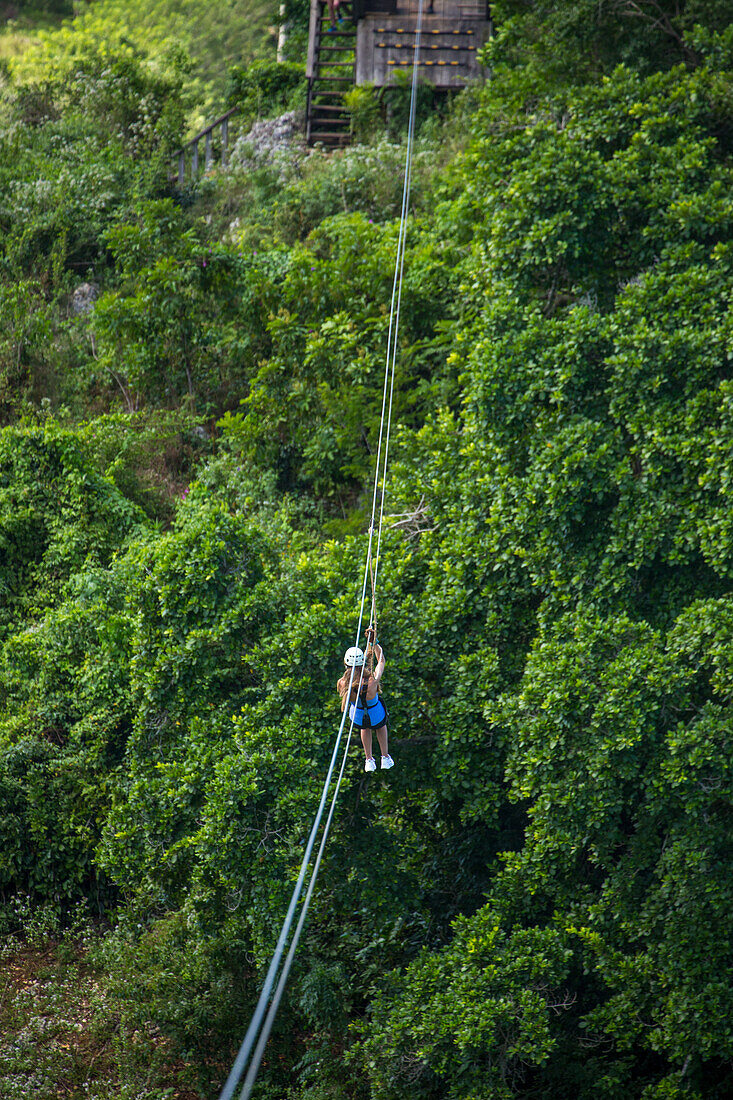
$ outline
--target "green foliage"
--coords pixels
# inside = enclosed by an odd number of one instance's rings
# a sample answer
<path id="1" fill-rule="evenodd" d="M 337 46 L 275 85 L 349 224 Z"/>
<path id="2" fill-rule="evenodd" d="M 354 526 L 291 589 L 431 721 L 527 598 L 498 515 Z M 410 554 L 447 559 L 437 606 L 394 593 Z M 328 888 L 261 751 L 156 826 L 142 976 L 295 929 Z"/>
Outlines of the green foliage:
<path id="1" fill-rule="evenodd" d="M 142 529 L 142 514 L 93 469 L 77 439 L 68 431 L 6 428 L 0 437 L 0 553 L 3 600 L 0 745 L 3 762 L 0 823 L 3 835 L 0 889 L 9 894 L 22 888 L 36 900 L 46 900 L 62 911 L 82 894 L 101 904 L 106 893 L 93 859 L 99 828 L 106 812 L 108 775 L 124 746 L 128 674 L 125 655 L 129 642 L 129 625 L 119 615 L 119 591 L 105 571 L 117 549 Z M 100 600 L 106 588 L 104 618 L 99 618 Z"/>
<path id="2" fill-rule="evenodd" d="M 234 1041 L 241 1026 L 240 999 L 249 992 L 249 967 L 243 954 L 216 936 L 192 938 L 183 917 L 177 913 L 141 931 L 125 925 L 93 946 L 91 958 L 105 981 L 104 1021 L 115 1036 L 115 1059 L 121 1080 L 143 1088 L 153 1080 L 157 1085 L 150 1098 L 170 1095 L 165 1086 L 170 1082 L 195 1090 L 195 1096 L 211 1093 L 213 1073 L 207 1063 L 219 1064 L 222 1054 Z M 171 1072 L 172 1051 L 186 1051 L 177 1076 Z M 195 1050 L 199 1059 L 190 1057 Z"/>
<path id="3" fill-rule="evenodd" d="M 706 69 L 685 78 L 680 70 L 642 80 L 621 68 L 599 86 L 582 90 L 576 98 L 555 100 L 552 112 L 498 144 L 491 133 L 510 102 L 488 99 L 481 117 L 480 136 L 470 155 L 470 186 L 462 201 L 471 217 L 479 198 L 489 213 L 484 237 L 490 277 L 509 281 L 542 301 L 546 315 L 565 303 L 589 295 L 589 304 L 607 308 L 622 282 L 638 277 L 673 242 L 704 245 L 729 236 L 730 212 L 727 201 L 729 164 L 721 159 L 717 137 L 721 120 L 716 79 Z M 511 184 L 505 188 L 503 172 L 511 173 Z"/>
<path id="4" fill-rule="evenodd" d="M 395 227 L 380 228 L 357 214 L 326 220 L 302 248 L 294 248 L 280 289 L 279 310 L 267 320 L 273 352 L 251 381 L 245 416 L 227 421 L 227 433 L 247 457 L 264 466 L 277 469 L 282 489 L 311 488 L 318 497 L 329 497 L 339 492 L 345 477 L 358 481 L 377 436 L 380 395 L 376 386 L 387 336 L 396 244 Z M 443 264 L 446 249 L 425 233 L 410 250 L 410 263 L 403 291 L 401 335 L 405 351 L 395 416 L 407 416 L 429 393 L 429 369 L 442 341 L 433 327 L 451 298 L 451 282 Z"/>
<path id="5" fill-rule="evenodd" d="M 494 912 L 485 907 L 476 919 L 458 922 L 452 945 L 439 955 L 425 953 L 410 967 L 410 980 L 396 1004 L 377 999 L 373 1008 L 379 1020 L 378 1032 L 363 1046 L 375 1098 L 434 1096 L 438 1078 L 448 1078 L 452 1096 L 510 1097 L 516 1094 L 530 1068 L 546 1064 L 556 1045 L 551 1016 L 563 1002 L 562 986 L 567 977 L 572 953 L 555 930 L 517 929 L 507 935 Z"/>
<path id="6" fill-rule="evenodd" d="M 700 642 L 686 634 L 693 621 L 706 623 L 706 639 L 725 631 L 730 551 L 718 488 L 729 384 L 727 270 L 730 215 L 707 191 L 709 175 L 726 169 L 709 130 L 717 97 L 704 70 L 684 78 L 679 109 L 704 107 L 679 130 L 654 102 L 660 88 L 671 89 L 681 75 L 643 81 L 619 70 L 574 119 L 572 102 L 560 126 L 541 116 L 501 148 L 488 136 L 469 155 L 469 192 L 454 203 L 458 215 L 479 227 L 481 265 L 467 288 L 477 297 L 475 321 L 457 336 L 454 359 L 462 372 L 464 407 L 460 419 L 444 415 L 404 438 L 405 459 L 396 476 L 400 512 L 421 499 L 432 528 L 420 539 L 426 555 L 427 587 L 415 599 L 428 638 L 457 630 L 477 644 L 488 636 L 498 641 L 498 676 L 482 708 L 492 747 L 508 752 L 505 772 L 520 819 L 526 813 L 522 845 L 497 870 L 490 903 L 465 925 L 475 935 L 498 913 L 500 928 L 558 937 L 574 957 L 534 1046 L 507 1022 L 489 1037 L 493 1021 L 490 996 L 472 1016 L 472 997 L 481 980 L 471 970 L 465 938 L 428 955 L 386 988 L 368 1039 L 357 1050 L 369 1059 L 372 1095 L 403 1097 L 450 1087 L 450 1095 L 723 1095 L 729 1082 L 729 997 L 715 977 L 732 945 L 725 833 L 732 800 L 725 747 L 717 726 L 728 703 L 700 664 Z M 504 195 L 486 165 L 503 165 L 514 148 L 529 148 Z M 458 742 L 462 766 L 468 774 L 485 767 L 485 739 Z M 609 94 L 637 89 L 622 139 L 619 110 L 605 112 Z M 585 137 L 612 124 L 614 136 L 603 157 L 589 158 Z M 522 995 L 507 974 L 500 979 L 501 1006 L 537 993 L 529 981 Z M 694 779 L 691 761 L 703 742 L 707 782 Z M 589 200 L 609 184 L 609 208 L 602 217 Z M 590 1057 L 577 1044 L 578 1027 L 599 1051 Z M 501 951 L 494 951 L 487 973 L 502 973 Z M 611 226 L 620 235 L 611 243 L 597 237 Z M 564 176 L 564 142 L 573 160 Z M 439 653 L 444 668 L 451 634 Z M 554 154 L 540 154 L 546 135 Z"/>
<path id="7" fill-rule="evenodd" d="M 86 463 L 81 447 L 72 432 L 57 431 L 52 424 L 47 430 L 28 428 L 6 428 L 0 434 L 0 588 L 3 598 L 0 614 L 0 635 L 5 635 L 9 628 L 42 613 L 62 595 L 70 578 L 85 565 L 106 565 L 114 551 L 138 528 L 142 514 Z"/>
<path id="8" fill-rule="evenodd" d="M 134 207 L 167 186 L 169 156 L 180 140 L 184 114 L 183 83 L 187 67 L 179 49 L 171 47 L 156 57 L 128 45 L 113 54 L 104 46 L 82 36 L 65 62 L 46 66 L 40 83 L 9 82 L 0 105 L 0 296 L 3 341 L 0 350 L 0 422 L 5 423 L 47 401 L 83 415 L 85 404 L 117 383 L 97 366 L 95 335 L 84 316 L 76 317 L 74 291 L 80 281 L 103 282 L 108 259 L 104 233 Z"/>
<path id="9" fill-rule="evenodd" d="M 75 20 L 67 20 L 59 28 L 39 32 L 34 43 L 18 57 L 11 60 L 11 70 L 22 81 L 37 81 L 48 76 L 49 72 L 67 72 L 75 66 L 81 53 L 106 51 L 107 55 L 118 58 L 136 56 L 142 51 L 162 55 L 172 46 L 193 58 L 194 68 L 190 84 L 198 110 L 191 124 L 196 128 L 223 104 L 222 90 L 227 71 L 233 64 L 246 63 L 272 49 L 272 5 L 264 0 L 237 0 L 227 5 L 213 6 L 194 0 L 155 0 L 151 3 L 143 0 L 99 0 L 81 5 Z"/>
<path id="10" fill-rule="evenodd" d="M 405 132 L 408 128 L 412 95 L 412 75 L 405 71 L 397 71 L 394 75 L 394 82 L 380 91 L 380 99 L 389 130 L 393 133 Z M 419 80 L 417 88 L 415 102 L 415 126 L 418 133 L 423 122 L 427 120 L 437 100 L 439 95 L 431 84 Z"/>
<path id="11" fill-rule="evenodd" d="M 21 55 L 35 40 L 35 36 L 41 28 L 57 27 L 63 19 L 72 14 L 72 0 L 24 0 L 23 4 L 7 5 L 3 11 L 3 21 L 0 25 L 0 72 L 4 78 L 7 73 L 10 59 Z"/>
<path id="12" fill-rule="evenodd" d="M 73 9 L 71 0 L 33 0 L 29 6 L 32 9 L 36 9 L 41 12 L 47 12 L 55 14 L 70 15 Z"/>
<path id="13" fill-rule="evenodd" d="M 247 120 L 265 117 L 298 107 L 303 107 L 305 103 L 305 79 L 302 67 L 292 62 L 277 62 L 265 60 L 257 60 L 245 66 L 236 66 L 230 70 L 227 100 L 230 105 L 239 107 Z"/>
<path id="14" fill-rule="evenodd" d="M 132 184 L 133 166 L 121 156 L 122 150 L 106 142 L 100 143 L 83 123 L 73 121 L 43 124 L 41 132 L 35 134 L 24 126 L 18 126 L 1 138 L 2 164 L 0 171 L 0 219 L 3 229 L 4 268 L 48 278 L 49 255 L 61 269 L 67 264 L 90 267 L 99 255 L 101 233 Z"/>
<path id="15" fill-rule="evenodd" d="M 40 389 L 40 375 L 43 369 L 50 332 L 49 313 L 39 281 L 25 279 L 11 284 L 0 284 L 0 424 L 8 423 L 16 412 L 23 398 Z"/>
<path id="16" fill-rule="evenodd" d="M 91 858 L 96 830 L 94 823 L 104 809 L 99 790 L 91 785 L 91 778 L 83 760 L 63 759 L 58 747 L 43 740 L 28 739 L 3 748 L 3 777 L 0 786 L 0 811 L 2 851 L 0 866 L 0 889 L 5 893 L 22 889 L 36 898 L 48 899 L 59 908 L 81 896 L 95 896 L 97 889 Z M 50 728 L 47 735 L 54 736 L 55 730 Z"/>
<path id="17" fill-rule="evenodd" d="M 694 27 L 701 24 L 717 31 L 729 25 L 730 14 L 721 0 L 696 0 L 683 4 L 652 0 L 620 0 L 600 5 L 591 0 L 544 0 L 529 5 L 523 0 L 498 0 L 492 7 L 492 15 L 500 31 L 489 55 L 493 64 L 506 60 L 513 66 L 522 66 L 554 83 L 576 83 L 610 73 L 619 62 L 646 75 L 684 62 L 692 66 L 700 60 L 694 44 Z"/>
<path id="18" fill-rule="evenodd" d="M 210 411 L 209 401 L 224 405 L 232 388 L 237 386 L 266 338 L 261 330 L 260 273 L 256 263 L 249 262 L 237 249 L 224 245 L 207 247 L 196 227 L 187 227 L 183 213 L 168 199 L 141 205 L 136 220 L 112 227 L 107 238 L 120 277 L 118 287 L 101 296 L 94 308 L 94 326 L 99 342 L 98 368 L 108 373 L 122 395 L 127 413 L 136 411 L 142 404 L 176 406 L 186 399 L 194 411 L 198 398 L 204 399 L 203 411 Z"/>
<path id="19" fill-rule="evenodd" d="M 77 430 L 92 462 L 105 478 L 110 478 L 125 497 L 140 506 L 150 519 L 169 524 L 173 519 L 178 501 L 185 498 L 194 473 L 211 455 L 212 443 L 206 428 L 181 410 L 131 415 L 120 413 L 97 417 Z"/>
<path id="20" fill-rule="evenodd" d="M 296 152 L 292 157 L 281 154 L 274 156 L 270 162 L 247 162 L 243 168 L 217 180 L 216 191 L 205 196 L 212 217 L 223 235 L 233 237 L 245 250 L 256 249 L 262 263 L 274 264 L 296 241 L 304 239 L 326 218 L 339 214 L 360 212 L 373 222 L 390 222 L 401 213 L 405 144 L 382 136 L 372 144 L 355 146 L 327 154 L 314 148 L 305 159 Z M 443 161 L 449 158 L 450 146 L 439 138 L 419 140 L 413 152 L 412 210 L 421 213 L 430 210 L 443 188 L 440 171 Z"/>
<path id="21" fill-rule="evenodd" d="M 22 1100 L 31 1095 L 41 1100 L 56 1100 L 60 1086 L 70 1094 L 87 1096 L 95 1100 L 161 1100 L 180 1092 L 180 1085 L 167 1059 L 166 1041 L 146 1023 L 135 1027 L 126 1010 L 124 977 L 119 971 L 113 941 L 106 943 L 82 905 L 73 915 L 71 926 L 62 931 L 43 908 L 31 909 L 27 899 L 19 899 L 15 914 L 23 922 L 23 936 L 7 935 L 0 942 L 0 955 L 6 976 L 5 996 L 0 1003 L 0 1089 L 5 1100 Z"/>
<path id="22" fill-rule="evenodd" d="M 261 1076 L 262 1095 L 293 1100 L 509 1097 L 722 1100 L 731 1093 L 731 721 L 731 234 L 730 19 L 718 4 L 654 5 L 566 3 L 498 4 L 491 79 L 429 123 L 416 144 L 378 605 L 396 769 L 365 778 L 359 744 L 350 745 L 339 805 L 306 930 Z M 184 101 L 181 57 L 122 44 L 108 59 L 66 28 L 44 84 L 10 88 L 5 103 L 0 302 L 4 416 L 16 419 L 51 388 L 91 401 L 84 424 L 59 426 L 48 411 L 0 433 L 0 930 L 55 936 L 85 898 L 113 924 L 93 958 L 105 1062 L 98 1097 L 217 1091 L 258 992 L 312 820 L 340 712 L 333 688 L 353 626 L 379 417 L 405 146 L 385 139 L 330 155 L 293 152 L 166 199 L 163 169 Z M 294 70 L 264 66 L 239 72 L 243 97 L 284 104 Z M 79 269 L 103 284 L 92 313 L 67 322 L 64 314 Z M 0 1080 L 28 1090 L 27 1055 L 0 1043 Z M 41 1061 L 51 1083 L 78 1071 L 54 1042 Z M 27 1000 L 6 1025 L 36 1036 Z M 77 24 L 101 32 L 112 6 L 103 3 Z M 392 93 L 395 123 L 405 95 Z"/>
<path id="23" fill-rule="evenodd" d="M 363 143 L 374 139 L 382 125 L 381 113 L 379 107 L 374 88 L 368 85 L 358 85 L 344 92 L 344 104 L 351 117 L 351 123 L 352 133 L 356 141 Z"/>
<path id="24" fill-rule="evenodd" d="M 18 415 L 30 401 L 38 405 L 43 397 L 75 405 L 90 392 L 90 373 L 84 366 L 94 355 L 94 338 L 81 322 L 67 320 L 71 293 L 80 276 L 102 267 L 105 258 L 104 233 L 137 196 L 137 201 L 156 191 L 167 177 L 167 158 L 180 137 L 183 115 L 181 84 L 183 70 L 180 56 L 172 52 L 153 62 L 133 51 L 117 58 L 84 47 L 74 58 L 74 66 L 37 85 L 11 86 L 1 111 L 0 146 L 0 315 L 4 335 L 0 347 L 0 423 Z"/>

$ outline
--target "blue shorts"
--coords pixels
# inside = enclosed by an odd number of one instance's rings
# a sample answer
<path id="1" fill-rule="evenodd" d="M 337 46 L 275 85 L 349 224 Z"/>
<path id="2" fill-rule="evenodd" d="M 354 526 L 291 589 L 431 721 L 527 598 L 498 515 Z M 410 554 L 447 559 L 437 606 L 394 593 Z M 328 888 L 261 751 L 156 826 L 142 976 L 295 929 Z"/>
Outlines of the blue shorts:
<path id="1" fill-rule="evenodd" d="M 372 700 L 367 700 L 367 705 L 363 709 L 358 703 L 351 703 L 349 707 L 349 716 L 356 727 L 376 729 L 380 728 L 386 723 L 387 715 L 386 709 L 381 698 L 377 696 Z"/>

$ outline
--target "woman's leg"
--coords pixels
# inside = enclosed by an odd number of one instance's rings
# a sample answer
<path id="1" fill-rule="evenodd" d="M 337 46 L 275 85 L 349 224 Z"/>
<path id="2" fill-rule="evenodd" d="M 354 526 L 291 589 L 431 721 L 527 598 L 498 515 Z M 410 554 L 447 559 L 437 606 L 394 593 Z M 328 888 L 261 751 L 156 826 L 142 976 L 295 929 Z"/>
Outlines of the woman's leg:
<path id="1" fill-rule="evenodd" d="M 372 758 L 372 732 L 371 728 L 361 728 L 361 739 L 365 754 L 366 761 Z M 380 739 L 380 747 L 381 745 L 381 737 Z"/>
<path id="2" fill-rule="evenodd" d="M 338 7 L 340 0 L 327 0 L 327 3 L 332 27 L 336 25 L 336 11 Z"/>
<path id="3" fill-rule="evenodd" d="M 386 725 L 383 725 L 374 732 L 376 732 L 382 756 L 388 756 L 388 734 Z"/>

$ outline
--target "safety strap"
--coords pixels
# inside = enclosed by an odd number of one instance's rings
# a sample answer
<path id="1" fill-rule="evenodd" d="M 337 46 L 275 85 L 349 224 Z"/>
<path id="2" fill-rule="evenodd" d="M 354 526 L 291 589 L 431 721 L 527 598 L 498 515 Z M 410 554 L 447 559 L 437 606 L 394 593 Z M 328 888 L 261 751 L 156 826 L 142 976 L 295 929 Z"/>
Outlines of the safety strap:
<path id="1" fill-rule="evenodd" d="M 367 664 L 367 671 L 372 675 L 374 671 L 374 645 L 377 635 L 376 606 L 376 596 L 375 579 L 372 555 L 370 550 L 369 557 L 369 569 L 371 585 L 371 604 L 370 625 L 369 629 L 373 631 L 372 640 L 368 651 Z"/>

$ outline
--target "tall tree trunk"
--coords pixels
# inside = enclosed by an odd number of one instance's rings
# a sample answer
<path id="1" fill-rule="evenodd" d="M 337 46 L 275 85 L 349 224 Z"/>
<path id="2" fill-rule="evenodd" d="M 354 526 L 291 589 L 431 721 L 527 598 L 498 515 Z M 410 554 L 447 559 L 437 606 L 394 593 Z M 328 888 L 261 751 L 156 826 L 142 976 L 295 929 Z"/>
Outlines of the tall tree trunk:
<path id="1" fill-rule="evenodd" d="M 285 4 L 281 2 L 279 10 L 280 19 L 276 58 L 278 63 L 282 63 L 285 59 L 284 54 L 285 45 L 288 37 L 289 25 L 285 20 L 286 8 Z"/>

